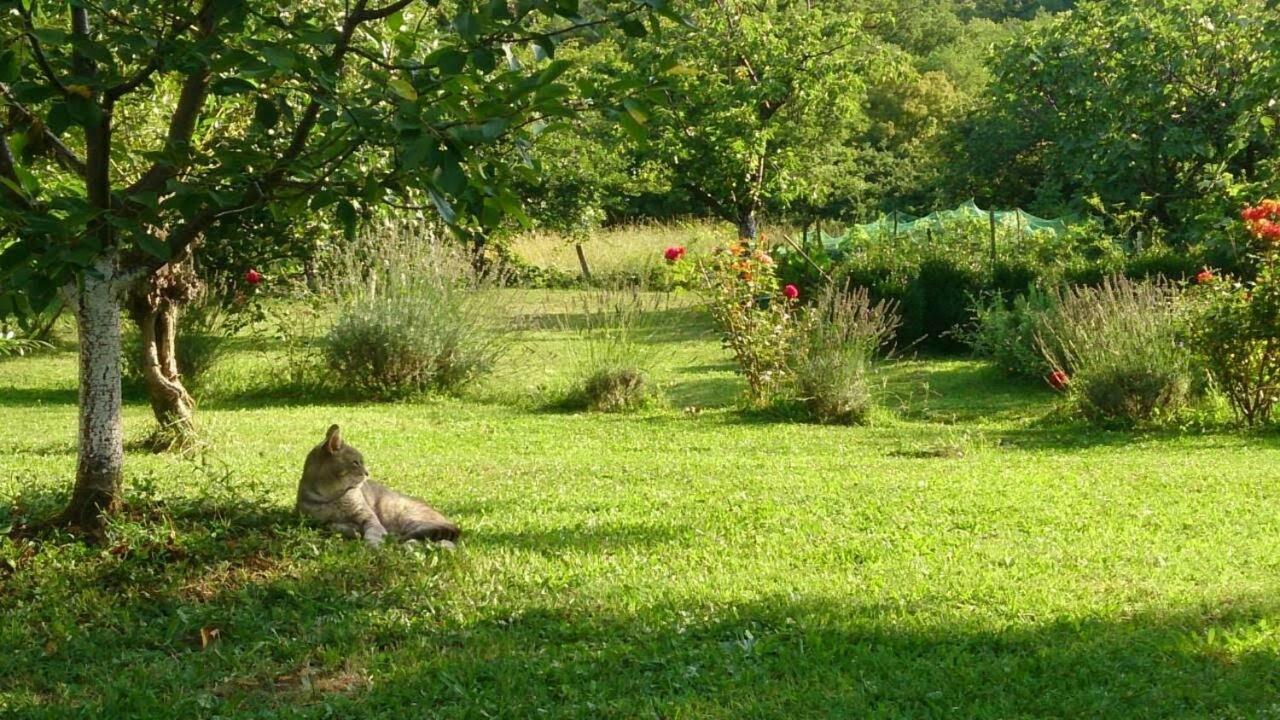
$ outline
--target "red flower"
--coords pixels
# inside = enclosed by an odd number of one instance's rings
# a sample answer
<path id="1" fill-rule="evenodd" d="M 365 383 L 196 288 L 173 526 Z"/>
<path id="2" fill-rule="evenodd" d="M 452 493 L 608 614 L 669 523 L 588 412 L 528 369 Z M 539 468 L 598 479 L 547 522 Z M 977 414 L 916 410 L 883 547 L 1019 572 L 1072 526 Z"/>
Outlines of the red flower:
<path id="1" fill-rule="evenodd" d="M 1069 376 L 1064 372 L 1060 370 L 1055 370 L 1049 374 L 1047 380 L 1050 386 L 1059 391 L 1065 390 L 1070 381 Z"/>
<path id="2" fill-rule="evenodd" d="M 245 281 L 249 284 L 255 286 L 259 284 L 263 281 L 263 276 L 255 269 L 249 269 L 244 276 Z"/>
<path id="3" fill-rule="evenodd" d="M 787 298 L 793 300 L 797 299 L 799 297 L 800 293 L 799 289 L 793 284 L 787 284 L 783 289 L 783 295 Z"/>
<path id="4" fill-rule="evenodd" d="M 1197 284 L 1206 284 L 1214 281 L 1215 277 L 1211 271 L 1207 269 L 1203 269 L 1195 277 Z"/>
<path id="5" fill-rule="evenodd" d="M 671 246 L 666 249 L 664 253 L 665 259 L 669 262 L 674 262 L 678 261 L 684 257 L 686 253 L 686 249 L 682 246 Z"/>
<path id="6" fill-rule="evenodd" d="M 1261 237 L 1268 240 L 1276 241 L 1280 241 L 1280 223 L 1263 221 L 1258 232 Z"/>

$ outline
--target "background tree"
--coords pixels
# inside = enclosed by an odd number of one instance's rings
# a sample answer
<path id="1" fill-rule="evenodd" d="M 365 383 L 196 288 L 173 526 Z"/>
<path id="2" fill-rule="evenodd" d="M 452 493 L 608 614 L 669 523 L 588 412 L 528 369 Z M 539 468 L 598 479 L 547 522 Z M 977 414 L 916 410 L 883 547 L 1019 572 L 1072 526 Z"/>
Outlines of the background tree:
<path id="1" fill-rule="evenodd" d="M 80 336 L 80 423 L 77 477 L 64 521 L 92 527 L 118 502 L 123 462 L 119 323 L 122 295 L 143 280 L 158 312 L 172 299 L 159 284 L 169 263 L 228 243 L 257 212 L 282 222 L 327 210 L 352 231 L 362 209 L 382 203 L 432 207 L 459 232 L 476 233 L 522 211 L 509 181 L 515 174 L 536 173 L 536 164 L 511 161 L 527 154 L 540 121 L 573 115 L 573 89 L 558 81 L 568 63 L 552 59 L 556 45 L 595 23 L 642 21 L 641 9 L 670 13 L 659 0 L 582 9 L 575 0 L 539 0 L 439 3 L 402 0 L 313 3 L 151 0 L 127 4 L 6 0 L 0 3 L 0 99 L 8 116 L 0 142 L 0 314 L 47 306 L 63 290 L 74 308 Z M 166 114 L 158 135 L 153 113 Z"/>
<path id="2" fill-rule="evenodd" d="M 1001 203 L 1040 207 L 1049 213 L 1097 194 L 1104 208 L 1137 209 L 1156 222 L 1181 229 L 1190 238 L 1208 229 L 1204 222 L 1220 224 L 1241 195 L 1257 195 L 1275 178 L 1268 164 L 1276 149 L 1277 98 L 1280 94 L 1280 55 L 1275 51 L 1280 22 L 1273 3 L 1256 0 L 1161 0 L 1136 4 L 1108 0 L 1083 3 L 1005 49 L 989 101 L 965 128 L 971 187 L 988 186 Z"/>
<path id="3" fill-rule="evenodd" d="M 758 2 L 719 0 L 690 9 L 691 27 L 669 32 L 662 43 L 621 45 L 620 52 L 634 77 L 669 79 L 668 100 L 649 109 L 627 106 L 619 121 L 639 139 L 648 125 L 648 154 L 667 170 L 672 187 L 681 189 L 712 214 L 735 224 L 741 237 L 757 236 L 757 215 L 767 201 L 782 204 L 802 193 L 809 167 L 824 147 L 842 141 L 842 134 L 858 122 L 861 112 L 861 67 L 868 60 L 861 11 L 854 3 L 799 3 L 777 0 Z"/>

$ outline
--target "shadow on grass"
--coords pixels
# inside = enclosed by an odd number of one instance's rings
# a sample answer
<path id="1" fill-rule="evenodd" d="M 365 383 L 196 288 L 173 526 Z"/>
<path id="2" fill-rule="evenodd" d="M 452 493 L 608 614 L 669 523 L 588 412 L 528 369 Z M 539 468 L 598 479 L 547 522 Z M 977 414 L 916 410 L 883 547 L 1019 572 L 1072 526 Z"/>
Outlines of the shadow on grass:
<path id="1" fill-rule="evenodd" d="M 897 409 L 904 419 L 949 423 L 1022 419 L 1041 416 L 1050 410 L 1055 396 L 1040 383 L 1009 377 L 993 366 L 985 363 L 958 361 L 924 364 L 913 361 L 887 364 L 884 371 L 886 404 Z"/>
<path id="2" fill-rule="evenodd" d="M 713 336 L 713 326 L 705 313 L 693 308 L 669 308 L 644 311 L 642 323 L 634 330 L 641 342 L 653 344 L 682 343 L 702 340 Z M 589 316 L 584 312 L 541 312 L 516 316 L 513 321 L 516 327 L 527 329 L 572 332 L 583 332 L 590 328 Z"/>
<path id="3" fill-rule="evenodd" d="M 716 408 L 734 405 L 741 396 L 745 387 L 743 380 L 738 376 L 722 377 L 704 377 L 673 383 L 664 388 L 665 395 L 672 406 L 677 408 L 696 407 L 707 407 Z"/>
<path id="4" fill-rule="evenodd" d="M 228 410 L 248 410 L 275 407 L 285 408 L 315 406 L 337 406 L 341 407 L 374 404 L 393 404 L 401 402 L 417 402 L 429 400 L 431 396 L 382 401 L 361 397 L 356 391 L 341 388 L 318 386 L 284 385 L 243 388 L 232 392 L 220 392 L 197 398 L 199 409 Z"/>
<path id="5" fill-rule="evenodd" d="M 593 615 L 550 607 L 533 609 L 445 632 L 423 643 L 426 649 L 359 700 L 363 709 L 389 709 L 411 697 L 431 697 L 440 716 L 479 715 L 503 710 L 521 716 L 552 708 L 561 716 L 760 717 L 923 717 L 939 715 L 958 717 L 1082 717 L 1257 716 L 1273 711 L 1280 686 L 1274 646 L 1228 653 L 1225 638 L 1258 631 L 1277 618 L 1275 602 L 1259 601 L 1224 609 L 1149 614 L 1123 620 L 1067 620 L 995 630 L 950 626 L 912 630 L 899 608 L 774 597 L 710 612 L 692 607 L 647 608 L 632 615 Z"/>
<path id="6" fill-rule="evenodd" d="M 640 606 L 557 589 L 580 574 L 575 564 L 549 565 L 535 575 L 494 569 L 495 550 L 512 547 L 533 550 L 647 548 L 660 564 L 664 545 L 681 539 L 660 526 L 628 525 L 510 533 L 475 533 L 457 554 L 396 545 L 373 550 L 307 529 L 286 508 L 230 497 L 148 502 L 125 514 L 105 548 L 33 543 L 0 544 L 0 596 L 9 622 L 0 624 L 0 693 L 16 716 L 83 715 L 134 717 L 239 715 L 403 717 L 410 707 L 434 717 L 581 717 L 1004 717 L 1025 716 L 1121 718 L 1270 716 L 1280 695 L 1279 655 L 1271 629 L 1280 619 L 1280 602 L 1270 597 L 1101 619 L 1074 617 L 1033 621 L 1011 617 L 997 627 L 973 625 L 939 608 L 806 597 L 803 592 L 728 602 L 709 599 Z M 34 504 L 57 505 L 61 498 L 34 496 Z"/>
<path id="7" fill-rule="evenodd" d="M 0 389 L 0 407 L 36 407 L 46 405 L 78 405 L 78 391 L 75 387 L 61 388 L 43 387 L 25 388 L 5 387 Z"/>

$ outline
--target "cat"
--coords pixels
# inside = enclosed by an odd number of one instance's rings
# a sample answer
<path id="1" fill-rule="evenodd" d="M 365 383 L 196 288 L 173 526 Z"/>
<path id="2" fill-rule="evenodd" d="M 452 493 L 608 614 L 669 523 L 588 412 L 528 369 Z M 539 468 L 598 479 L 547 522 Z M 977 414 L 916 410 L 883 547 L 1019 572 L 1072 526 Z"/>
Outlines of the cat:
<path id="1" fill-rule="evenodd" d="M 459 527 L 423 501 L 400 493 L 370 480 L 361 453 L 342 439 L 339 426 L 335 424 L 328 429 L 324 441 L 311 450 L 306 459 L 298 489 L 296 507 L 300 513 L 351 538 L 362 537 L 370 546 L 379 546 L 387 534 L 406 540 L 429 540 L 451 547 L 460 535 Z"/>

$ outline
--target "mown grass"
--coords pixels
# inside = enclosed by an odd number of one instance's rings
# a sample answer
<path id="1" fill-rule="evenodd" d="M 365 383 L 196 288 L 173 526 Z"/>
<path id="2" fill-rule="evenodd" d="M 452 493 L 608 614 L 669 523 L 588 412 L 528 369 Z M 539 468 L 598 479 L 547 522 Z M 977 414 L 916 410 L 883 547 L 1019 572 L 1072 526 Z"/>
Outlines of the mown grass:
<path id="1" fill-rule="evenodd" d="M 21 717 L 991 717 L 1280 717 L 1279 446 L 1269 434 L 1095 431 L 1056 419 L 1052 392 L 1009 382 L 979 362 L 908 359 L 889 370 L 886 411 L 865 429 L 783 423 L 736 409 L 741 384 L 700 315 L 679 305 L 671 309 L 654 373 L 666 402 L 631 416 L 544 411 L 537 398 L 562 380 L 572 329 L 556 316 L 573 304 L 520 293 L 509 305 L 525 329 L 496 377 L 471 397 L 382 405 L 289 396 L 278 390 L 280 350 L 267 343 L 246 344 L 212 374 L 199 410 L 211 447 L 190 458 L 129 453 L 128 509 L 99 547 L 59 539 L 0 540 L 0 714 Z M 375 551 L 304 526 L 289 511 L 303 456 L 331 422 L 341 423 L 380 479 L 425 497 L 463 525 L 465 538 L 456 552 L 392 545 Z M 74 469 L 75 357 L 65 353 L 0 361 L 0 526 L 21 524 L 59 507 Z M 128 436 L 140 440 L 149 429 L 146 404 L 132 401 L 125 411 Z"/>

